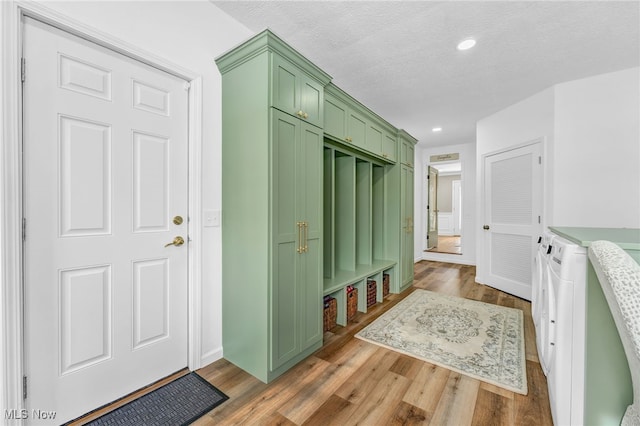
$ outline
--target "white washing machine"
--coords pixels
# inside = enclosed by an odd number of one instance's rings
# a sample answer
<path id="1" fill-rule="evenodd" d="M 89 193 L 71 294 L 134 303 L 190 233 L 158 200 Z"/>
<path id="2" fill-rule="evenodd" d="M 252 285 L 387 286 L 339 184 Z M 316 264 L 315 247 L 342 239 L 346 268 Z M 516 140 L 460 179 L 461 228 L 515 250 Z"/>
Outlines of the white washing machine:
<path id="1" fill-rule="evenodd" d="M 547 279 L 542 281 L 541 291 L 540 338 L 539 348 L 546 371 L 552 415 L 555 425 L 582 425 L 584 414 L 584 391 L 585 319 L 587 255 L 586 249 L 559 236 L 555 236 L 551 240 L 548 258 Z"/>
<path id="2" fill-rule="evenodd" d="M 555 235 L 549 231 L 545 231 L 538 241 L 538 249 L 534 259 L 532 285 L 532 316 L 536 332 L 536 341 L 539 359 L 544 374 L 547 375 L 548 371 L 548 354 L 544 353 L 543 349 L 548 349 L 549 318 L 548 317 L 549 312 L 548 308 L 549 304 L 547 300 L 549 296 L 548 288 L 549 284 L 548 262 L 552 243 Z"/>

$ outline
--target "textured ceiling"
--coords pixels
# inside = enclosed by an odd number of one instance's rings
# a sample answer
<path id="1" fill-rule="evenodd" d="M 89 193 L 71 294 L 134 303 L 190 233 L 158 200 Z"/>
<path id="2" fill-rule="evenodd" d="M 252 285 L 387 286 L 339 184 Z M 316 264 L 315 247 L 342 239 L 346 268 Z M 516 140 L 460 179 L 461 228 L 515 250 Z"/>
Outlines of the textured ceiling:
<path id="1" fill-rule="evenodd" d="M 334 83 L 399 128 L 403 128 L 417 138 L 423 147 L 474 142 L 476 121 L 557 83 L 640 65 L 640 3 L 636 1 L 617 2 L 611 1 L 532 1 L 455 1 L 443 2 L 421 1 L 211 1 L 217 6 L 254 32 L 269 28 L 330 75 Z M 456 51 L 456 43 L 467 37 L 477 38 L 477 46 L 467 51 Z M 430 130 L 435 126 L 444 128 L 442 132 L 434 133 Z"/>

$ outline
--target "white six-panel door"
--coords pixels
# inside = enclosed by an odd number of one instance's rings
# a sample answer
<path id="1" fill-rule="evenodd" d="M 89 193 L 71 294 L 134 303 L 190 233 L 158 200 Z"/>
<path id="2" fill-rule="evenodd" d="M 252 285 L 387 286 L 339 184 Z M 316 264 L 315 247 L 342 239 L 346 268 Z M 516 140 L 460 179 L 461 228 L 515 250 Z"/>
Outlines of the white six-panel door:
<path id="1" fill-rule="evenodd" d="M 25 367 L 29 382 L 27 406 L 30 410 L 56 411 L 55 424 L 74 418 L 187 366 L 187 262 L 188 248 L 187 91 L 185 81 L 27 17 L 24 27 L 24 54 L 27 68 L 23 94 L 24 108 L 24 204 L 26 230 L 25 249 Z M 178 235 L 186 241 L 183 245 L 169 245 Z"/>

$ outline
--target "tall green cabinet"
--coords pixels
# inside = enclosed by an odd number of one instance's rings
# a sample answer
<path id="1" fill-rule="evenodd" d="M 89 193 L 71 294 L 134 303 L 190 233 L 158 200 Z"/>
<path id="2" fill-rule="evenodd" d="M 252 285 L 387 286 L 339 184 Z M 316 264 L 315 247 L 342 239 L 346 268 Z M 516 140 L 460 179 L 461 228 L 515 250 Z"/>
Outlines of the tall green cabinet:
<path id="1" fill-rule="evenodd" d="M 224 357 L 264 382 L 269 382 L 322 345 L 322 239 L 323 95 L 328 76 L 270 32 L 265 31 L 216 60 L 222 76 L 223 137 L 222 156 L 222 205 L 223 347 Z"/>
<path id="2" fill-rule="evenodd" d="M 414 275 L 413 271 L 414 257 L 414 206 L 413 202 L 414 196 L 414 147 L 417 141 L 404 130 L 399 130 L 398 137 L 401 163 L 400 166 L 400 192 L 401 226 L 400 249 L 401 253 L 400 258 L 400 276 L 401 290 L 408 288 L 413 282 Z"/>
<path id="3" fill-rule="evenodd" d="M 383 277 L 390 277 L 392 293 L 408 288 L 413 279 L 413 137 L 397 129 L 331 83 L 329 76 L 271 32 L 266 30 L 215 60 L 222 76 L 222 261 L 223 351 L 226 359 L 265 382 L 271 381 L 322 346 L 323 332 L 323 295 L 339 298 L 337 323 L 346 324 L 346 287 L 353 285 L 360 289 L 358 310 L 365 312 L 368 307 L 366 285 L 369 279 L 377 281 L 376 301 L 383 300 Z"/>

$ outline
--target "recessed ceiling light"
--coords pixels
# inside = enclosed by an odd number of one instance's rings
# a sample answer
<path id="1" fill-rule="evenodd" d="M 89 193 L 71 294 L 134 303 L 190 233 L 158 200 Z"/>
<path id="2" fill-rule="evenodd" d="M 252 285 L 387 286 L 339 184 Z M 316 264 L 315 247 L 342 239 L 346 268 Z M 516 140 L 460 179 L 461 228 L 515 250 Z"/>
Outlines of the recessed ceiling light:
<path id="1" fill-rule="evenodd" d="M 473 38 L 468 38 L 463 40 L 457 45 L 457 49 L 460 50 L 467 50 L 475 46 L 476 42 Z"/>
<path id="2" fill-rule="evenodd" d="M 442 130 L 442 128 L 440 127 L 434 127 L 432 130 L 432 132 L 441 132 Z"/>

